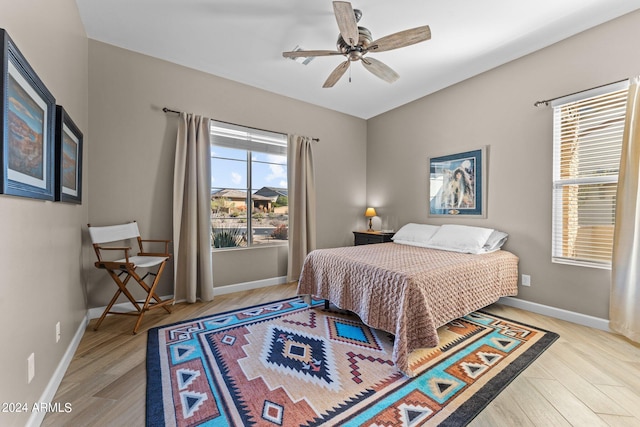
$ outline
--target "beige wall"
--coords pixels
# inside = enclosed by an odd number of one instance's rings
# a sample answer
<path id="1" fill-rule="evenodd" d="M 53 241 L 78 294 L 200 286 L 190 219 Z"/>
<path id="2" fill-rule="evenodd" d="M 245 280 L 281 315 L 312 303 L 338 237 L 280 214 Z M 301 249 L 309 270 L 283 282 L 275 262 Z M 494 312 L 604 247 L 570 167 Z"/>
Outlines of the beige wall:
<path id="1" fill-rule="evenodd" d="M 531 275 L 532 287 L 519 287 L 519 298 L 541 304 L 608 319 L 610 271 L 551 263 L 552 110 L 548 107 L 533 107 L 535 101 L 559 96 L 628 77 L 640 73 L 640 58 L 633 46 L 640 37 L 640 12 L 634 12 L 547 48 L 379 116 L 368 121 L 367 174 L 367 203 L 377 207 L 381 217 L 389 216 L 399 225 L 409 222 L 454 223 L 491 227 L 503 230 L 511 235 L 505 248 L 520 256 L 520 272 Z M 488 145 L 488 219 L 454 218 L 448 221 L 427 218 L 427 158 L 479 148 Z"/>
<path id="2" fill-rule="evenodd" d="M 81 226 L 87 222 L 88 208 L 86 201 L 89 185 L 85 172 L 82 205 L 75 205 L 0 195 L 0 323 L 2 327 L 3 349 L 0 353 L 0 402 L 26 402 L 30 405 L 39 401 L 58 364 L 86 314 L 84 291 L 82 283 Z M 64 107 L 84 134 L 85 161 L 89 152 L 88 123 L 88 51 L 87 40 L 74 0 L 62 0 L 54 2 L 46 0 L 0 0 L 0 27 L 6 29 L 17 46 L 60 105 Z M 0 413 L 0 426 L 25 425 L 29 414 Z M 27 385 L 27 358 L 33 351 L 35 355 L 35 378 Z M 55 323 L 61 322 L 62 339 L 55 343 Z"/>
<path id="3" fill-rule="evenodd" d="M 46 85 L 82 129 L 85 137 L 83 205 L 74 205 L 0 196 L 0 269 L 3 275 L 0 291 L 0 313 L 7 350 L 0 353 L 1 378 L 0 395 L 2 402 L 38 402 L 86 312 L 85 297 L 90 307 L 105 305 L 114 288 L 94 268 L 84 232 L 86 223 L 101 224 L 137 219 L 145 236 L 156 237 L 171 236 L 171 181 L 177 117 L 159 111 L 164 106 L 238 124 L 321 138 L 315 150 L 318 194 L 318 247 L 352 245 L 352 230 L 365 227 L 364 205 L 375 206 L 386 227 L 396 227 L 410 221 L 442 223 L 426 217 L 427 157 L 489 145 L 488 219 L 451 221 L 499 228 L 512 234 L 506 248 L 520 256 L 521 272 L 533 275 L 531 288 L 520 288 L 520 298 L 607 319 L 609 272 L 550 263 L 551 206 L 551 109 L 533 107 L 533 101 L 579 90 L 640 73 L 640 56 L 628 52 L 632 41 L 640 39 L 639 11 L 368 121 L 348 116 L 94 41 L 87 41 L 74 1 L 0 0 L 0 27 L 6 29 Z M 216 286 L 284 276 L 286 255 L 280 247 L 226 251 L 213 255 Z M 23 425 L 28 415 L 0 413 L 0 425 Z M 26 359 L 33 351 L 36 356 L 36 377 L 30 385 L 26 380 Z M 60 320 L 63 340 L 55 344 L 54 327 Z M 162 292 L 170 292 L 170 283 L 164 282 Z"/>
<path id="4" fill-rule="evenodd" d="M 144 235 L 157 238 L 172 237 L 172 183 L 175 139 L 178 119 L 177 115 L 162 113 L 162 107 L 204 115 L 213 119 L 286 133 L 295 133 L 320 138 L 314 149 L 318 203 L 318 247 L 346 245 L 352 241 L 351 232 L 364 209 L 366 193 L 366 121 L 315 106 L 92 40 L 89 44 L 90 108 L 90 124 L 94 146 L 89 159 L 89 173 L 93 186 L 89 196 L 90 222 L 97 225 L 137 219 Z M 219 286 L 286 276 L 286 249 L 274 247 L 215 252 L 213 256 L 215 286 Z M 99 272 L 88 271 L 88 294 L 90 307 L 105 305 L 113 289 Z M 171 280 L 166 280 L 161 284 L 160 295 L 171 293 Z"/>

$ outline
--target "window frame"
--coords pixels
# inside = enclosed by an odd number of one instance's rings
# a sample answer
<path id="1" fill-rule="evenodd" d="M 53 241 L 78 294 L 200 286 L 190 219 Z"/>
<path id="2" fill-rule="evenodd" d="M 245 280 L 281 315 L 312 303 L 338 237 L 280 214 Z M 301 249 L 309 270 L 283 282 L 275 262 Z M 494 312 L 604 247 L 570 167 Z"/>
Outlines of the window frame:
<path id="1" fill-rule="evenodd" d="M 594 254 L 597 252 L 596 245 L 606 243 L 605 239 L 598 238 L 593 240 L 586 251 L 593 257 L 589 259 L 565 254 L 564 237 L 571 232 L 578 234 L 580 224 L 573 230 L 568 230 L 564 223 L 565 218 L 563 189 L 568 186 L 577 186 L 575 203 L 579 203 L 579 190 L 581 186 L 590 195 L 588 186 L 600 185 L 604 187 L 618 182 L 618 173 L 612 174 L 610 170 L 606 170 L 600 175 L 577 172 L 577 176 L 565 178 L 561 176 L 563 167 L 561 154 L 562 114 L 560 109 L 570 104 L 584 102 L 596 98 L 609 96 L 617 92 L 623 91 L 618 96 L 626 100 L 626 95 L 629 85 L 629 81 L 622 81 L 556 99 L 550 104 L 553 108 L 553 164 L 552 187 L 552 259 L 553 263 L 604 269 L 611 269 L 611 256 L 597 260 Z M 622 143 L 623 133 L 627 112 L 623 112 L 621 123 L 617 123 L 620 143 Z M 612 225 L 615 226 L 615 190 L 612 202 Z M 600 202 L 590 202 L 589 206 L 601 207 Z M 578 141 L 584 143 L 580 148 L 584 149 L 586 141 Z M 606 111 L 614 111 L 612 107 Z M 597 220 L 602 218 L 594 215 Z M 605 117 L 597 117 L 601 120 Z M 608 151 L 601 149 L 603 153 Z M 590 227 L 596 227 L 592 223 Z"/>
<path id="2" fill-rule="evenodd" d="M 285 166 L 288 176 L 288 135 L 281 133 L 267 131 L 229 123 L 211 120 L 210 129 L 210 144 L 212 151 L 210 157 L 212 165 L 211 179 L 214 175 L 213 160 L 218 159 L 245 163 L 246 178 L 243 187 L 226 187 L 214 186 L 214 182 L 210 182 L 211 195 L 213 201 L 213 190 L 235 190 L 245 192 L 246 220 L 246 246 L 215 247 L 213 236 L 214 225 L 213 208 L 211 212 L 211 222 L 212 228 L 211 251 L 235 249 L 241 250 L 254 248 L 269 247 L 288 245 L 288 239 L 275 239 L 269 242 L 255 244 L 253 233 L 254 222 L 253 213 L 253 191 L 258 191 L 264 187 L 253 189 L 253 163 Z M 246 156 L 244 159 L 213 155 L 213 147 L 221 147 L 245 152 Z M 274 154 L 285 157 L 285 163 L 254 159 L 254 154 Z M 274 150 L 269 149 L 268 145 L 274 146 Z M 287 217 L 287 230 L 290 225 Z M 230 132 L 224 136 L 225 130 Z M 289 189 L 287 179 L 287 195 Z M 238 146 L 233 146 L 236 141 Z"/>

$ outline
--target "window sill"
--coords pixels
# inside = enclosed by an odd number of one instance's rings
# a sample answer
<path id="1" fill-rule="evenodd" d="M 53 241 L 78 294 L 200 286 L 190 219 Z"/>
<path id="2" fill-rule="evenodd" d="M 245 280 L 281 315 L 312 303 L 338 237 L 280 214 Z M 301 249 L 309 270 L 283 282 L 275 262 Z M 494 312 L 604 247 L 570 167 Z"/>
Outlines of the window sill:
<path id="1" fill-rule="evenodd" d="M 611 270 L 611 263 L 600 263 L 585 261 L 576 260 L 570 259 L 556 258 L 552 258 L 552 263 L 576 266 L 593 268 L 607 270 Z"/>
<path id="2" fill-rule="evenodd" d="M 216 248 L 212 247 L 211 250 L 212 253 L 220 252 L 252 250 L 256 249 L 271 248 L 288 247 L 288 241 L 283 242 L 277 242 L 265 244 L 256 245 L 248 247 L 238 247 Z"/>

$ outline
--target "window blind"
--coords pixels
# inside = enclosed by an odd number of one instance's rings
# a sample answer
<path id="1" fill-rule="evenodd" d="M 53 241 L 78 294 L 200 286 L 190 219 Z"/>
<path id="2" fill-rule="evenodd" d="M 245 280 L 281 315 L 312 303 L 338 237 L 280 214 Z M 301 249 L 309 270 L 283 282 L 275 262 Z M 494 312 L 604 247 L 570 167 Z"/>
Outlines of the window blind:
<path id="1" fill-rule="evenodd" d="M 225 147 L 250 151 L 256 151 L 271 154 L 287 156 L 287 135 L 279 133 L 266 131 L 222 122 L 211 121 L 210 130 L 211 128 L 212 144 Z"/>
<path id="2" fill-rule="evenodd" d="M 583 99 L 560 100 L 554 103 L 553 227 L 553 261 L 558 262 L 604 268 L 610 268 L 615 216 L 616 195 L 620 157 L 625 120 L 628 83 L 601 88 L 597 94 L 591 93 L 583 94 Z"/>

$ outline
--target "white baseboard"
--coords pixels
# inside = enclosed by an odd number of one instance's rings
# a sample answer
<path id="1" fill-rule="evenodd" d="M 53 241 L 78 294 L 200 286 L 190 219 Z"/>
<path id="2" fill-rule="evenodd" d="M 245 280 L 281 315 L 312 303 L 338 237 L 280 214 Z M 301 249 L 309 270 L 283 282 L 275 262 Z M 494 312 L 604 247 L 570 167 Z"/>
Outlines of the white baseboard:
<path id="1" fill-rule="evenodd" d="M 102 307 L 95 307 L 88 310 L 86 315 L 80 324 L 76 332 L 43 393 L 39 401 L 41 403 L 51 403 L 78 347 L 90 320 L 101 316 L 106 306 Z M 219 295 L 277 285 L 287 283 L 286 275 L 274 278 L 236 284 L 223 286 L 214 288 L 214 295 Z M 40 426 L 46 414 L 46 411 L 38 412 L 32 412 L 26 425 L 29 427 L 35 427 Z M 112 307 L 117 310 L 129 311 L 133 308 L 132 304 L 128 302 L 117 304 Z M 170 295 L 163 297 L 163 299 L 173 297 Z"/>
<path id="2" fill-rule="evenodd" d="M 89 322 L 89 316 L 85 315 L 65 352 L 54 373 L 50 379 L 45 389 L 38 402 L 40 404 L 47 404 L 51 403 L 79 345 Z M 35 427 L 40 426 L 46 414 L 46 411 L 32 411 L 26 426 L 31 427 Z M 57 402 L 64 408 L 65 402 Z"/>
<path id="3" fill-rule="evenodd" d="M 136 311 L 135 307 L 128 301 L 116 304 L 112 307 L 111 311 L 128 312 Z M 103 313 L 107 306 L 103 306 L 101 307 L 96 307 L 88 309 L 88 316 L 89 320 L 95 319 L 100 317 Z M 173 295 L 168 295 L 164 296 L 159 297 L 164 300 L 173 298 Z M 136 301 L 141 305 L 143 305 L 144 301 Z"/>
<path id="4" fill-rule="evenodd" d="M 236 292 L 249 290 L 271 286 L 273 286 L 287 283 L 288 281 L 286 276 L 281 276 L 273 278 L 254 281 L 222 286 L 214 287 L 214 295 L 221 295 Z"/>
<path id="5" fill-rule="evenodd" d="M 505 305 L 521 309 L 590 327 L 610 332 L 609 320 L 570 311 L 510 297 L 502 297 L 498 302 Z M 85 317 L 81 322 L 76 332 L 43 393 L 39 401 L 45 403 L 51 403 L 59 386 L 78 347 L 90 320 L 99 317 L 107 306 L 89 309 Z M 277 285 L 287 283 L 287 276 L 223 286 L 214 288 L 214 295 L 219 295 Z M 46 412 L 32 412 L 27 424 L 28 427 L 38 427 L 44 419 Z M 133 307 L 127 302 L 113 306 L 127 310 Z"/>
<path id="6" fill-rule="evenodd" d="M 265 287 L 278 285 L 287 283 L 288 281 L 286 275 L 278 277 L 229 285 L 214 287 L 214 295 L 221 295 L 236 292 L 251 290 Z M 112 311 L 119 311 L 126 312 L 136 310 L 129 301 L 117 304 L 112 307 Z M 105 310 L 106 306 L 101 307 L 96 307 L 89 309 L 88 314 L 89 320 L 99 318 Z M 168 299 L 173 298 L 173 295 L 169 295 L 160 297 L 163 299 Z M 177 303 L 185 301 L 184 299 L 174 301 Z"/>
<path id="7" fill-rule="evenodd" d="M 563 320 L 582 325 L 609 332 L 612 332 L 609 326 L 609 320 L 570 311 L 540 304 L 516 298 L 508 297 L 502 297 L 498 302 L 505 305 L 526 310 L 536 313 Z"/>

